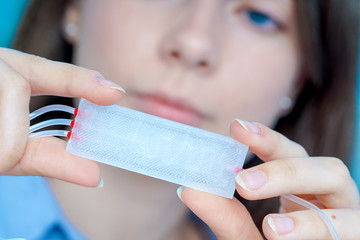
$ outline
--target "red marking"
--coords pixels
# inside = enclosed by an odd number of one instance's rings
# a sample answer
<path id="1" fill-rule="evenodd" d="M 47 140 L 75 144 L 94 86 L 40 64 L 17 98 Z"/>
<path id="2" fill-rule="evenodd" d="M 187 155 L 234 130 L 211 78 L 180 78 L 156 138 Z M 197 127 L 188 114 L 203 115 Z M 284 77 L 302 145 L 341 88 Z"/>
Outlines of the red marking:
<path id="1" fill-rule="evenodd" d="M 83 138 L 80 134 L 80 137 L 77 133 L 76 135 L 76 131 L 75 133 L 71 133 L 71 137 L 72 141 L 82 141 L 83 139 Z"/>
<path id="2" fill-rule="evenodd" d="M 70 139 L 71 138 L 72 132 L 70 130 L 67 135 L 67 138 Z"/>
<path id="3" fill-rule="evenodd" d="M 72 129 L 74 126 L 75 120 L 72 120 L 70 125 Z"/>
<path id="4" fill-rule="evenodd" d="M 81 129 L 81 123 L 80 122 L 76 122 L 76 127 L 77 129 Z"/>
<path id="5" fill-rule="evenodd" d="M 78 109 L 77 107 L 74 111 L 74 115 L 77 116 L 78 114 Z"/>
<path id="6" fill-rule="evenodd" d="M 244 170 L 241 168 L 236 168 L 234 169 L 235 173 L 238 173 Z"/>

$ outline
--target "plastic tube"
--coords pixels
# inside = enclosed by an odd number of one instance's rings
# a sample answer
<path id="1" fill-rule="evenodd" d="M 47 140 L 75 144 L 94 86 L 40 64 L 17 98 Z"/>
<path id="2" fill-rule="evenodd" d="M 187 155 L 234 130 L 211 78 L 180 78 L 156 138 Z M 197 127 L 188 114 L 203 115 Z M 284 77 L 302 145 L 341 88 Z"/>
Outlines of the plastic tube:
<path id="1" fill-rule="evenodd" d="M 40 129 L 43 128 L 56 125 L 61 125 L 70 126 L 72 120 L 66 119 L 50 119 L 36 124 L 32 126 L 30 126 L 29 131 L 29 133 L 31 133 Z"/>
<path id="2" fill-rule="evenodd" d="M 60 111 L 67 112 L 71 114 L 74 114 L 74 108 L 69 106 L 57 104 L 53 105 L 51 105 L 43 107 L 34 111 L 31 113 L 30 114 L 30 120 L 31 120 L 45 113 L 53 111 Z"/>
<path id="3" fill-rule="evenodd" d="M 333 239 L 336 240 L 340 240 L 340 238 L 334 226 L 331 221 L 323 211 L 319 208 L 313 204 L 305 200 L 295 196 L 291 194 L 289 194 L 281 196 L 286 199 L 296 203 L 315 212 L 323 221 L 327 226 L 330 232 Z"/>
<path id="4" fill-rule="evenodd" d="M 63 137 L 67 137 L 67 135 L 69 132 L 70 131 L 60 130 L 45 130 L 47 131 L 42 131 L 34 133 L 29 134 L 29 137 L 27 138 L 31 139 L 45 137 L 50 137 L 54 136 Z"/>

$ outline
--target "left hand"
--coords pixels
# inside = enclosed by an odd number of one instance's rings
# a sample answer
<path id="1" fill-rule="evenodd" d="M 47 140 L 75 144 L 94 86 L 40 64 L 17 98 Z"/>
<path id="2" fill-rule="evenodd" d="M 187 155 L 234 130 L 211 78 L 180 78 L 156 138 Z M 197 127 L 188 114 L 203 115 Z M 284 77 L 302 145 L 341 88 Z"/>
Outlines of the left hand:
<path id="1" fill-rule="evenodd" d="M 236 177 L 236 190 L 243 197 L 250 200 L 264 199 L 289 194 L 294 194 L 315 204 L 322 209 L 331 220 L 341 239 L 360 239 L 360 227 L 359 192 L 347 168 L 341 160 L 330 157 L 310 157 L 302 146 L 288 139 L 282 135 L 258 123 L 254 124 L 244 121 L 240 122 L 234 121 L 231 126 L 231 136 L 242 143 L 250 146 L 250 150 L 266 163 L 239 172 Z M 246 208 L 236 199 L 228 199 L 207 193 L 188 188 L 184 188 L 181 194 L 182 201 L 212 229 L 219 239 L 263 239 Z M 304 210 L 292 202 L 282 199 L 281 201 L 280 214 L 270 214 L 264 218 L 262 229 L 267 239 L 331 239 L 330 233 L 322 220 L 312 210 Z"/>

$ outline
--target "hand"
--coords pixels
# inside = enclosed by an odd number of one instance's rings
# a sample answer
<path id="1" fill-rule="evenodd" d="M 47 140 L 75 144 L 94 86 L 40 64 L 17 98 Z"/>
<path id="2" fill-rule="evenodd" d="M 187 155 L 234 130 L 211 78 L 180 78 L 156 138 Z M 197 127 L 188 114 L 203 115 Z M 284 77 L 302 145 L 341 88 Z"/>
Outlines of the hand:
<path id="1" fill-rule="evenodd" d="M 289 194 L 295 194 L 315 204 L 323 210 L 333 223 L 341 239 L 360 239 L 360 229 L 359 192 L 346 167 L 341 160 L 329 157 L 309 157 L 303 147 L 291 141 L 282 135 L 260 124 L 254 124 L 244 121 L 234 121 L 231 126 L 231 136 L 241 142 L 250 146 L 249 150 L 254 153 L 266 163 L 239 172 L 236 177 L 236 190 L 242 197 L 252 200 L 269 198 Z M 262 238 L 245 207 L 237 199 L 227 199 L 185 187 L 181 194 L 182 201 L 212 229 L 219 239 L 258 239 Z M 271 214 L 265 217 L 263 224 L 263 231 L 267 239 L 331 239 L 328 229 L 319 217 L 312 210 L 304 210 L 292 202 L 282 199 L 281 201 L 280 214 Z"/>
<path id="2" fill-rule="evenodd" d="M 85 186 L 97 186 L 101 180 L 99 168 L 96 163 L 70 154 L 65 152 L 66 142 L 57 138 L 48 138 L 28 140 L 29 124 L 29 101 L 31 95 L 54 95 L 72 97 L 82 97 L 97 104 L 104 105 L 113 104 L 120 100 L 123 94 L 120 87 L 106 80 L 97 72 L 69 64 L 52 61 L 39 57 L 0 47 L 0 133 L 0 175 L 36 175 L 56 178 Z"/>

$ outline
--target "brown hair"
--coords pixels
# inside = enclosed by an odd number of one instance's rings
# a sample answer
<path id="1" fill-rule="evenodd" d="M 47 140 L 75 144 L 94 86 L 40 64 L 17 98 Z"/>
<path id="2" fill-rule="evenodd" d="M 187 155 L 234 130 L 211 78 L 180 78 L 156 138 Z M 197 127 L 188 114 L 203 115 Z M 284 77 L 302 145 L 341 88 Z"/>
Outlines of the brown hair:
<path id="1" fill-rule="evenodd" d="M 348 161 L 353 139 L 354 125 L 355 94 L 356 86 L 359 22 L 359 12 L 360 8 L 358 0 L 295 0 L 300 47 L 302 51 L 304 86 L 291 113 L 281 119 L 277 125 L 276 129 L 295 141 L 303 145 L 310 155 L 333 156 Z M 67 0 L 46 1 L 42 0 L 33 0 L 23 20 L 14 43 L 13 47 L 19 50 L 59 61 L 71 61 L 71 48 L 62 37 L 61 31 L 62 17 Z M 261 221 L 265 215 L 278 207 L 278 202 L 268 201 L 264 205 L 263 201 L 251 202 L 242 199 L 252 214 L 254 221 L 261 230 Z M 256 164 L 256 160 L 249 164 Z"/>
<path id="2" fill-rule="evenodd" d="M 296 0 L 296 6 L 300 43 L 303 55 L 302 57 L 306 83 L 294 109 L 289 115 L 279 121 L 277 128 L 291 138 L 303 145 L 310 155 L 338 157 L 348 164 L 353 140 L 357 67 L 359 24 L 359 13 L 360 5 L 358 0 Z"/>

